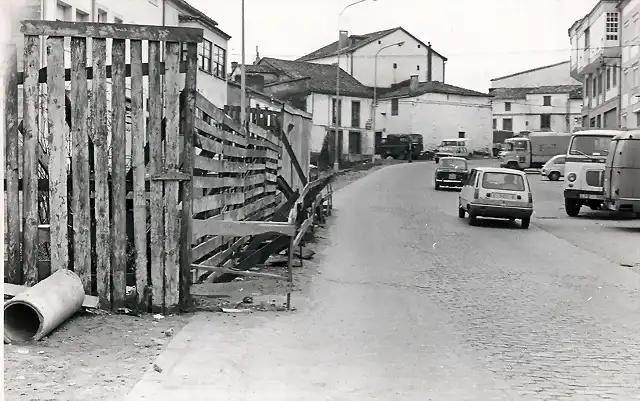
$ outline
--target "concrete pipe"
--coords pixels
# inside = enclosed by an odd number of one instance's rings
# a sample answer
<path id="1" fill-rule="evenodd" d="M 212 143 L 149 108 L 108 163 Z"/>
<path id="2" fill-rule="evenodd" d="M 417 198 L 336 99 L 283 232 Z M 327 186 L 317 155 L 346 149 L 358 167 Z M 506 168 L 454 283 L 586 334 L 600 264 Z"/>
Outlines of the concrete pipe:
<path id="1" fill-rule="evenodd" d="M 81 279 L 74 273 L 66 269 L 62 269 L 57 271 L 44 280 L 26 290 L 4 304 L 4 341 L 10 343 L 21 343 L 31 341 L 37 341 L 41 339 L 81 309 L 85 295 Z"/>

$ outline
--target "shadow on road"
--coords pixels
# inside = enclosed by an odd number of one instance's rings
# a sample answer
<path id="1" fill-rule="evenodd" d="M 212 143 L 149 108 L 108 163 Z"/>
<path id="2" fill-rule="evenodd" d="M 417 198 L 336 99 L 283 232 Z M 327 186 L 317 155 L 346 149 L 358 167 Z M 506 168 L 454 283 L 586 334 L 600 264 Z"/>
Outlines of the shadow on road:
<path id="1" fill-rule="evenodd" d="M 499 229 L 516 228 L 520 228 L 520 224 L 518 222 L 514 222 L 507 220 L 502 219 L 484 218 L 477 218 L 474 226 L 477 227 L 492 228 Z"/>

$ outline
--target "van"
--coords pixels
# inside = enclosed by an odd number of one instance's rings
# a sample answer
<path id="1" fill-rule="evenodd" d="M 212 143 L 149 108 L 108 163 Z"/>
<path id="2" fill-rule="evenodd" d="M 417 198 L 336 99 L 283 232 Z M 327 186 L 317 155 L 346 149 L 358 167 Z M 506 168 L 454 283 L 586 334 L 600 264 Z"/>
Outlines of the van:
<path id="1" fill-rule="evenodd" d="M 640 130 L 635 130 L 622 133 L 614 137 L 610 143 L 609 150 L 605 164 L 604 179 L 604 195 L 605 199 L 604 206 L 611 211 L 640 213 Z"/>
<path id="2" fill-rule="evenodd" d="M 437 164 L 441 157 L 456 157 L 471 158 L 473 155 L 471 146 L 469 138 L 456 138 L 452 139 L 447 139 L 443 140 L 437 150 L 434 160 Z"/>

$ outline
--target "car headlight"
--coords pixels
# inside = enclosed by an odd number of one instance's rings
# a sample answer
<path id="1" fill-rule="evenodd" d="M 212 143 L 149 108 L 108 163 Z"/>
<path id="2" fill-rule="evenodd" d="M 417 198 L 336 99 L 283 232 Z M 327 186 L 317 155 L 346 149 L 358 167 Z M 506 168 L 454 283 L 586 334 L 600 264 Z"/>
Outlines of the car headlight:
<path id="1" fill-rule="evenodd" d="M 575 173 L 570 173 L 567 177 L 568 181 L 573 182 L 576 180 L 577 176 Z"/>

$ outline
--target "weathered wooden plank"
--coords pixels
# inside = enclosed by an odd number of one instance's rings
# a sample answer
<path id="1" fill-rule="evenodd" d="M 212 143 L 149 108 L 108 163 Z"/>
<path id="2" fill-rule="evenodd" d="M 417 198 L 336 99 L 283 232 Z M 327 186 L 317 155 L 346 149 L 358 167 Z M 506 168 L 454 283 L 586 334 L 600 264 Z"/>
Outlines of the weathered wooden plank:
<path id="1" fill-rule="evenodd" d="M 213 265 L 217 265 L 222 264 L 223 267 L 229 267 L 233 262 L 232 260 L 228 260 L 230 256 L 249 241 L 249 237 L 244 237 L 238 239 L 226 249 L 222 251 L 210 258 L 205 261 L 204 264 Z M 206 279 L 207 282 L 213 282 L 216 278 L 221 276 L 224 273 L 218 272 L 210 273 Z"/>
<path id="2" fill-rule="evenodd" d="M 213 235 L 234 236 L 241 237 L 251 235 L 256 235 L 266 233 L 278 233 L 291 236 L 295 235 L 296 230 L 294 225 L 288 223 L 272 222 L 238 221 L 215 220 L 209 219 L 207 220 L 194 220 L 193 232 L 208 235 Z"/>
<path id="3" fill-rule="evenodd" d="M 38 83 L 47 83 L 47 66 L 39 69 L 38 78 Z M 149 63 L 142 63 L 142 76 L 149 76 Z M 71 68 L 66 68 L 64 78 L 67 83 L 71 80 Z M 86 70 L 88 80 L 93 80 L 93 67 L 87 67 Z M 126 64 L 125 69 L 125 73 L 126 77 L 131 77 L 131 64 Z M 106 74 L 107 78 L 112 78 L 112 69 L 110 65 L 106 65 Z M 187 62 L 181 62 L 180 67 L 180 72 L 185 73 L 187 69 Z M 21 85 L 24 79 L 24 75 L 22 72 L 18 72 L 18 84 Z M 160 65 L 160 72 L 163 76 L 165 73 L 165 64 L 163 61 Z M 103 40 L 105 39 L 96 38 L 96 40 Z"/>
<path id="4" fill-rule="evenodd" d="M 304 235 L 313 222 L 313 214 L 311 214 L 311 216 L 304 221 L 300 227 L 297 233 L 293 242 L 293 246 L 294 248 L 298 246 Z"/>
<path id="5" fill-rule="evenodd" d="M 246 158 L 248 150 L 244 148 L 240 147 L 229 146 L 222 143 L 205 137 L 199 134 L 196 134 L 195 141 L 195 146 L 207 151 L 212 152 L 218 154 L 223 154 L 224 156 L 233 157 Z"/>
<path id="6" fill-rule="evenodd" d="M 280 146 L 280 139 L 275 135 L 271 132 L 255 124 L 250 124 L 250 132 L 260 138 L 267 141 L 276 146 Z"/>
<path id="7" fill-rule="evenodd" d="M 112 246 L 112 283 L 113 307 L 118 308 L 124 305 L 126 294 L 127 243 L 126 222 L 126 165 L 125 161 L 126 151 L 126 126 L 125 122 L 126 82 L 124 74 L 125 56 L 125 39 L 114 39 L 112 43 L 112 55 L 113 75 L 111 88 L 112 92 L 112 197 L 111 211 L 112 217 L 111 224 Z"/>
<path id="8" fill-rule="evenodd" d="M 305 173 L 302 169 L 295 153 L 284 131 L 283 130 L 281 136 L 282 140 L 282 144 L 288 154 L 290 160 L 303 186 L 307 185 L 308 181 L 307 177 Z M 287 133 L 290 134 L 291 130 Z"/>
<path id="9" fill-rule="evenodd" d="M 246 139 L 238 134 L 237 133 L 224 131 L 214 126 L 209 124 L 198 118 L 196 118 L 194 122 L 196 130 L 201 131 L 199 135 L 205 134 L 223 141 L 227 141 L 235 144 L 241 147 L 247 147 L 247 139 Z"/>
<path id="10" fill-rule="evenodd" d="M 200 213 L 205 211 L 218 209 L 227 205 L 237 205 L 245 203 L 245 197 L 244 193 L 224 193 L 222 194 L 218 194 L 207 196 L 197 198 L 193 200 L 193 213 Z"/>
<path id="11" fill-rule="evenodd" d="M 38 180 L 38 156 L 39 150 L 38 123 L 39 87 L 37 80 L 38 65 L 40 58 L 40 37 L 28 35 L 24 37 L 24 62 L 25 80 L 23 87 L 23 178 L 24 182 L 23 201 L 23 235 L 22 239 L 23 251 L 23 280 L 24 284 L 31 286 L 37 283 L 38 279 L 37 261 L 38 233 L 39 218 L 38 213 L 38 194 L 37 190 Z"/>
<path id="12" fill-rule="evenodd" d="M 231 287 L 237 291 L 239 285 L 244 285 L 241 283 L 214 283 L 206 282 L 193 285 L 191 291 L 194 296 L 214 296 L 229 293 Z M 269 283 L 273 283 L 273 288 L 269 288 L 280 292 L 293 291 L 293 286 L 286 281 L 282 280 L 281 281 L 275 280 Z"/>
<path id="13" fill-rule="evenodd" d="M 151 181 L 150 186 L 150 220 L 151 224 L 150 231 L 152 303 L 152 309 L 154 313 L 163 312 L 164 306 L 164 205 L 163 197 L 164 182 L 160 181 Z M 162 96 L 161 77 L 159 69 L 160 59 L 160 42 L 153 41 L 149 43 L 149 99 L 148 103 L 150 158 L 148 168 L 151 175 L 159 174 L 162 170 L 162 144 L 161 129 L 163 100 Z"/>
<path id="14" fill-rule="evenodd" d="M 266 169 L 274 170 L 278 170 L 278 162 L 266 161 L 264 165 Z"/>
<path id="15" fill-rule="evenodd" d="M 26 35 L 36 35 L 70 37 L 101 38 L 110 38 L 118 40 L 123 40 L 127 39 L 136 40 L 162 41 L 183 42 L 193 42 L 197 43 L 202 42 L 203 36 L 203 30 L 196 28 L 172 27 L 148 25 L 90 23 L 86 22 L 80 23 L 57 21 L 26 20 L 22 22 L 21 32 Z"/>
<path id="16" fill-rule="evenodd" d="M 280 149 L 280 147 L 276 145 L 262 139 L 248 138 L 247 139 L 247 145 L 252 145 L 257 147 L 269 149 L 277 153 Z"/>
<path id="17" fill-rule="evenodd" d="M 237 187 L 241 188 L 252 185 L 257 185 L 262 184 L 265 180 L 264 174 L 256 174 L 244 178 L 238 177 L 213 177 L 197 176 L 193 177 L 193 183 L 195 188 L 203 188 L 201 189 L 210 188 Z"/>
<path id="18" fill-rule="evenodd" d="M 247 200 L 254 197 L 264 193 L 265 191 L 265 187 L 257 187 L 244 192 L 244 198 Z"/>
<path id="19" fill-rule="evenodd" d="M 86 38 L 75 38 L 71 39 L 71 64 L 72 74 L 70 100 L 73 105 L 72 112 L 72 172 L 73 194 L 72 203 L 73 217 L 74 271 L 82 281 L 85 293 L 91 293 L 91 245 L 90 230 L 91 226 L 89 190 L 89 140 L 87 123 L 88 93 L 86 74 L 87 53 L 86 44 Z M 64 81 L 60 78 L 54 83 L 61 87 L 64 97 Z M 66 171 L 66 161 L 61 167 Z M 58 75 L 63 75 L 61 67 Z M 60 246 L 52 243 L 52 248 Z"/>
<path id="20" fill-rule="evenodd" d="M 25 291 L 31 287 L 25 286 L 12 284 L 8 283 L 4 283 L 4 295 L 10 297 L 14 297 Z M 97 309 L 101 305 L 98 297 L 93 296 L 89 295 L 85 295 L 82 305 L 83 308 L 93 309 Z"/>
<path id="21" fill-rule="evenodd" d="M 207 99 L 199 93 L 197 93 L 196 98 L 196 106 L 218 123 L 222 124 L 226 126 L 232 130 L 238 133 L 242 133 L 242 128 L 239 122 L 235 121 L 221 110 L 214 105 Z"/>
<path id="22" fill-rule="evenodd" d="M 195 98 L 197 91 L 197 77 L 198 73 L 197 62 L 197 45 L 190 42 L 187 46 L 187 53 L 186 57 L 188 65 L 185 77 L 185 100 L 183 104 L 181 131 L 184 149 L 182 152 L 183 172 L 193 177 L 194 146 Z M 182 183 L 182 205 L 180 247 L 181 284 L 180 303 L 183 309 L 188 308 L 191 304 L 190 290 L 192 282 L 191 268 L 192 258 L 191 248 L 194 184 L 193 180 Z"/>
<path id="23" fill-rule="evenodd" d="M 95 247 L 97 292 L 102 308 L 111 309 L 111 242 L 109 204 L 109 182 L 108 137 L 107 112 L 106 39 L 92 39 L 92 55 L 94 76 L 92 82 L 92 124 L 94 152 L 94 167 L 95 219 L 96 243 Z"/>
<path id="24" fill-rule="evenodd" d="M 165 185 L 165 313 L 175 313 L 179 306 L 179 293 L 180 261 L 179 256 L 180 225 L 178 203 L 179 182 L 167 181 Z M 165 58 L 167 67 L 167 72 L 165 76 L 165 114 L 166 118 L 165 137 L 165 171 L 172 172 L 177 171 L 179 161 L 178 146 L 180 122 L 180 88 L 179 63 L 181 51 L 181 43 L 173 42 L 166 42 Z"/>
<path id="25" fill-rule="evenodd" d="M 218 266 L 212 266 L 200 264 L 193 264 L 192 267 L 199 270 L 228 274 L 232 274 L 244 276 L 264 278 L 277 279 L 286 280 L 287 278 L 281 275 L 271 273 L 267 273 L 248 271 L 238 270 L 226 267 Z"/>
<path id="26" fill-rule="evenodd" d="M 6 221 L 7 230 L 6 247 L 8 260 L 5 266 L 5 277 L 11 284 L 20 284 L 22 278 L 20 248 L 20 233 L 19 188 L 19 157 L 18 108 L 17 60 L 16 46 L 9 46 L 10 56 L 4 82 L 5 144 L 5 168 L 6 184 L 5 189 L 6 193 L 7 211 Z"/>
<path id="27" fill-rule="evenodd" d="M 146 312 L 149 306 L 147 292 L 148 279 L 147 266 L 147 220 L 146 201 L 144 148 L 146 143 L 144 121 L 145 117 L 142 66 L 142 42 L 138 40 L 132 40 L 130 43 L 131 69 L 131 161 L 133 180 L 133 209 L 134 243 L 136 255 L 135 281 L 136 285 L 138 308 Z"/>
<path id="28" fill-rule="evenodd" d="M 234 162 L 223 160 L 215 160 L 207 158 L 202 156 L 196 155 L 194 158 L 194 167 L 197 169 L 213 172 L 222 173 L 242 173 L 247 171 L 247 164 L 242 162 Z"/>

